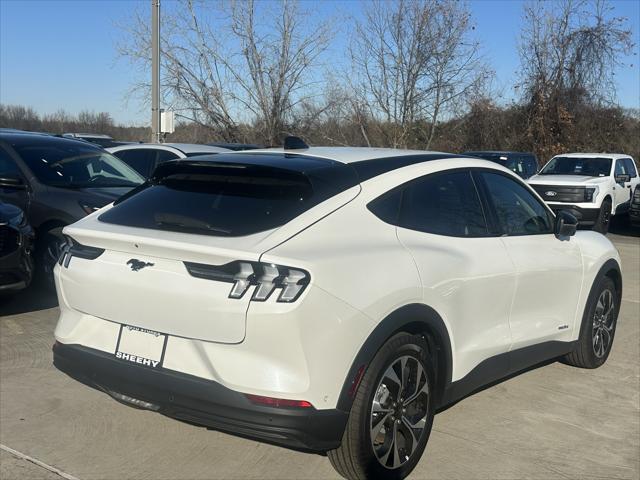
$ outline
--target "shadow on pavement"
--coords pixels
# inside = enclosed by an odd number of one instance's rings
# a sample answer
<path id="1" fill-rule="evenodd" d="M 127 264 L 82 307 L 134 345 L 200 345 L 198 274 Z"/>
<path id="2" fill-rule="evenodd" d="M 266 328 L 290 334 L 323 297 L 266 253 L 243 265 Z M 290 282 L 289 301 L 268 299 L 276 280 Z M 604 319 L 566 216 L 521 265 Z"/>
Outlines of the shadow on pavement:
<path id="1" fill-rule="evenodd" d="M 621 216 L 616 216 L 612 217 L 609 232 L 613 234 L 628 236 L 633 237 L 640 237 L 640 227 L 632 227 L 629 221 L 628 216 L 625 215 Z"/>
<path id="2" fill-rule="evenodd" d="M 4 316 L 22 314 L 52 308 L 58 305 L 56 293 L 49 290 L 40 281 L 34 281 L 27 289 L 13 294 L 7 294 L 0 296 L 0 317 Z"/>

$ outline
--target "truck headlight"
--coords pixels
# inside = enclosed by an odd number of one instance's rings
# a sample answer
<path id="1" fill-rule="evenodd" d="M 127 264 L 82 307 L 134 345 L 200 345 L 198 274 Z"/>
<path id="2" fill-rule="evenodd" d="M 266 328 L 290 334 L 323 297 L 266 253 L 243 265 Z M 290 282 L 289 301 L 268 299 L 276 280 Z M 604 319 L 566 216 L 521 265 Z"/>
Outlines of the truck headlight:
<path id="1" fill-rule="evenodd" d="M 594 187 L 586 187 L 584 191 L 584 201 L 587 202 L 594 202 L 597 196 L 599 188 L 596 186 L 592 186 Z"/>

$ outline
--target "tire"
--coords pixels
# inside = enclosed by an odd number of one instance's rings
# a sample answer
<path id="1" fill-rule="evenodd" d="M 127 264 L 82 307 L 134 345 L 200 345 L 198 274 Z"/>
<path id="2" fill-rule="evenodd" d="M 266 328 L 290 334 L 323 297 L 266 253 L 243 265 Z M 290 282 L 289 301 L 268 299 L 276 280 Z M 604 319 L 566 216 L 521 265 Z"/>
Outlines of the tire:
<path id="1" fill-rule="evenodd" d="M 610 353 L 614 339 L 618 313 L 619 312 L 618 297 L 614 282 L 610 278 L 605 276 L 597 280 L 590 294 L 582 321 L 580 336 L 573 351 L 564 357 L 564 362 L 575 367 L 591 369 L 597 368 L 605 363 Z M 607 297 L 611 303 L 607 306 Z"/>
<path id="2" fill-rule="evenodd" d="M 596 222 L 594 225 L 593 230 L 599 232 L 603 234 L 607 234 L 609 227 L 611 218 L 612 204 L 611 199 L 605 199 L 602 204 L 600 208 Z"/>
<path id="3" fill-rule="evenodd" d="M 427 343 L 421 336 L 401 333 L 389 339 L 380 349 L 369 366 L 358 388 L 340 447 L 327 453 L 331 463 L 338 473 L 348 479 L 403 479 L 415 468 L 425 449 L 432 426 L 434 414 L 434 371 L 429 361 Z M 405 377 L 399 375 L 400 370 L 406 372 L 404 389 L 396 382 Z"/>
<path id="4" fill-rule="evenodd" d="M 43 237 L 38 244 L 37 253 L 37 267 L 40 278 L 44 287 L 51 291 L 55 290 L 55 286 L 53 270 L 60 255 L 62 246 L 64 245 L 64 239 L 61 234 L 61 229 L 55 229 L 45 233 Z"/>

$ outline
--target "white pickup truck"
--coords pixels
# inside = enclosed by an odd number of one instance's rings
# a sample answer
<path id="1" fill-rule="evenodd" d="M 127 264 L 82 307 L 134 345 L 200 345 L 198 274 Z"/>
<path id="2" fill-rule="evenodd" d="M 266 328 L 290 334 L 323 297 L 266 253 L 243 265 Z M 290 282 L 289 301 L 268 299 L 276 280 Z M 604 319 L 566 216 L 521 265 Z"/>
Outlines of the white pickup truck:
<path id="1" fill-rule="evenodd" d="M 590 153 L 571 153 L 555 156 L 542 168 L 538 174 L 530 177 L 527 181 L 554 211 L 567 210 L 577 217 L 581 225 L 592 226 L 594 230 L 604 233 L 608 232 L 610 216 L 628 213 L 632 193 L 640 181 L 635 163 L 632 157 L 622 154 Z"/>

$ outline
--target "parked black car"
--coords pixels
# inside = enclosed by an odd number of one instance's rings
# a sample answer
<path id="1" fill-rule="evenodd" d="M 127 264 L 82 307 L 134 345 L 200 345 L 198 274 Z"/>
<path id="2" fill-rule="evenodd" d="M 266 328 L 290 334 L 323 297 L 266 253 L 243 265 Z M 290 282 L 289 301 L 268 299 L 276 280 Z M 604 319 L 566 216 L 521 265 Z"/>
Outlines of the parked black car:
<path id="1" fill-rule="evenodd" d="M 504 151 L 469 151 L 462 154 L 482 158 L 500 164 L 513 171 L 521 177 L 525 179 L 530 177 L 537 173 L 539 166 L 537 158 L 533 153 Z"/>
<path id="2" fill-rule="evenodd" d="M 139 143 L 140 142 L 122 141 L 116 141 L 111 137 L 107 135 L 103 134 L 81 133 L 66 133 L 61 135 L 62 137 L 83 140 L 87 142 L 95 144 L 103 148 L 107 148 L 131 144 Z"/>
<path id="3" fill-rule="evenodd" d="M 640 186 L 637 186 L 634 191 L 630 204 L 629 211 L 629 219 L 632 226 L 636 227 L 640 227 Z"/>
<path id="4" fill-rule="evenodd" d="M 0 294 L 16 291 L 27 287 L 32 280 L 34 263 L 32 256 L 34 233 L 23 211 L 14 205 L 0 202 Z"/>
<path id="5" fill-rule="evenodd" d="M 120 160 L 97 146 L 83 141 L 38 134 L 0 132 L 0 200 L 16 205 L 24 211 L 36 234 L 36 265 L 41 268 L 46 278 L 52 280 L 52 271 L 64 240 L 61 232 L 63 227 L 106 205 L 144 181 L 140 175 Z"/>

